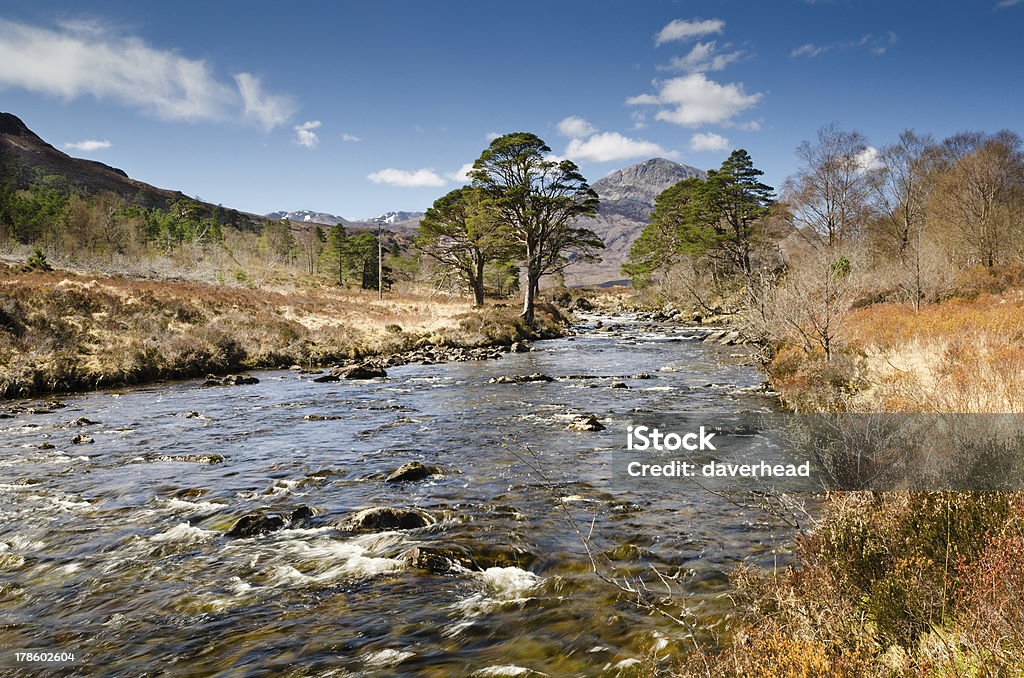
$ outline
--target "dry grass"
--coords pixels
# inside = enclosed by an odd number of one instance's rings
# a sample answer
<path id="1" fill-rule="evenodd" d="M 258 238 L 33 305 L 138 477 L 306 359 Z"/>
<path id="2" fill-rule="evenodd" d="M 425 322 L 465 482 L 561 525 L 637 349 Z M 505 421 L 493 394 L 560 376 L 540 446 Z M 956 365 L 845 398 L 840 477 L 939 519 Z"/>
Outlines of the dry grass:
<path id="1" fill-rule="evenodd" d="M 857 310 L 850 317 L 851 348 L 865 358 L 863 378 L 872 386 L 858 395 L 860 408 L 901 411 L 995 412 L 1024 413 L 1024 291 L 1013 290 L 997 294 L 982 294 L 971 300 L 955 299 L 923 307 L 917 314 L 906 306 L 885 304 Z"/>
<path id="2" fill-rule="evenodd" d="M 61 272 L 22 273 L 0 265 L 0 398 L 129 384 L 162 379 L 189 377 L 248 368 L 330 364 L 372 355 L 400 352 L 424 343 L 465 346 L 506 343 L 536 334 L 519 321 L 514 307 L 492 306 L 476 312 L 464 301 L 411 294 L 389 295 L 379 302 L 374 292 L 346 290 L 332 287 L 279 286 L 271 290 L 178 281 L 154 281 Z M 549 309 L 545 331 L 552 332 L 556 320 Z"/>

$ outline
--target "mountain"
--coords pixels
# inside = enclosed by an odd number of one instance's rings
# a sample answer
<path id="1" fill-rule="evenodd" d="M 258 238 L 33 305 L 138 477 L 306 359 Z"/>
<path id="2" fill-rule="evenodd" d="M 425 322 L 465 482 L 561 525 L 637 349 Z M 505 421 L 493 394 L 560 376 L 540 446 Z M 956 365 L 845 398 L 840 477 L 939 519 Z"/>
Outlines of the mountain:
<path id="1" fill-rule="evenodd" d="M 307 210 L 297 211 L 279 211 L 270 213 L 264 216 L 271 219 L 285 219 L 289 221 L 298 223 L 330 225 L 340 223 L 347 228 L 374 230 L 379 224 L 383 224 L 388 231 L 399 233 L 410 233 L 416 230 L 423 216 L 423 212 L 390 211 L 376 217 L 362 220 L 349 220 L 332 214 Z"/>
<path id="2" fill-rule="evenodd" d="M 307 210 L 301 210 L 297 211 L 278 211 L 266 214 L 266 218 L 277 220 L 286 220 L 298 223 L 308 223 L 319 224 L 329 226 L 341 223 L 347 227 L 351 222 L 341 217 L 332 214 Z"/>
<path id="3" fill-rule="evenodd" d="M 0 182 L 8 182 L 19 188 L 42 186 L 66 192 L 76 192 L 88 195 L 112 191 L 127 202 L 148 208 L 167 208 L 170 204 L 189 197 L 181 192 L 158 188 L 131 178 L 122 170 L 96 161 L 71 157 L 46 142 L 28 128 L 25 123 L 13 114 L 0 112 Z M 246 230 L 258 230 L 265 220 L 261 217 L 232 210 L 218 209 L 224 222 Z M 208 216 L 217 207 L 208 203 L 199 202 L 202 211 Z"/>
<path id="4" fill-rule="evenodd" d="M 647 224 L 657 195 L 682 180 L 693 177 L 704 178 L 707 173 L 703 170 L 661 158 L 655 158 L 615 171 L 591 185 L 601 198 L 597 217 L 582 220 L 579 224 L 594 231 L 605 241 L 605 248 L 600 254 L 603 260 L 596 264 L 574 264 L 566 272 L 566 284 L 571 285 L 583 285 L 600 284 L 623 279 L 620 266 L 627 260 L 631 246 Z"/>

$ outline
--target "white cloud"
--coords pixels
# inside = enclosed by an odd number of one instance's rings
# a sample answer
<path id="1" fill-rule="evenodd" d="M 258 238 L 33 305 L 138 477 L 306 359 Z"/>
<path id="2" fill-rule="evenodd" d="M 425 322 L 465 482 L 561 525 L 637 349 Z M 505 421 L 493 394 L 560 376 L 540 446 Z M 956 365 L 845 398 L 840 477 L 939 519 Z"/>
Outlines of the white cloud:
<path id="1" fill-rule="evenodd" d="M 269 94 L 263 91 L 262 84 L 259 78 L 249 73 L 238 73 L 234 77 L 243 102 L 243 112 L 246 118 L 255 122 L 268 131 L 285 122 L 293 115 L 295 107 L 290 98 L 284 96 Z"/>
<path id="2" fill-rule="evenodd" d="M 996 10 L 1003 9 L 1015 6 L 1020 3 L 1024 0 L 1000 0 L 996 3 L 995 8 Z"/>
<path id="3" fill-rule="evenodd" d="M 488 132 L 486 135 L 486 139 L 489 143 L 490 142 L 500 137 L 501 136 L 499 133 L 495 132 Z"/>
<path id="4" fill-rule="evenodd" d="M 172 120 L 227 120 L 249 118 L 268 128 L 281 124 L 292 111 L 287 98 L 264 93 L 255 77 L 245 73 L 236 75 L 234 83 L 219 79 L 209 64 L 200 59 L 190 59 L 173 51 L 156 49 L 137 37 L 117 35 L 96 22 L 65 22 L 55 30 L 0 19 L 0 86 L 12 86 L 69 100 L 85 96 L 111 100 L 139 109 L 158 118 Z"/>
<path id="5" fill-rule="evenodd" d="M 866 49 L 874 56 L 880 56 L 886 53 L 889 47 L 899 42 L 899 37 L 894 31 L 887 31 L 884 35 L 866 34 L 856 40 L 839 41 L 821 45 L 813 43 L 807 43 L 793 49 L 790 54 L 791 58 L 814 58 L 831 51 L 844 51 L 862 49 Z"/>
<path id="6" fill-rule="evenodd" d="M 424 187 L 441 187 L 447 182 L 430 167 L 412 171 L 392 168 L 387 168 L 368 174 L 367 179 L 374 183 L 413 188 Z"/>
<path id="7" fill-rule="evenodd" d="M 676 70 L 690 73 L 695 72 L 720 71 L 741 58 L 743 54 L 742 50 L 722 52 L 717 47 L 716 41 L 696 43 L 687 55 L 682 57 L 678 56 L 673 57 L 667 66 L 658 66 L 658 70 Z M 729 49 L 730 45 L 725 45 L 724 49 Z"/>
<path id="8" fill-rule="evenodd" d="M 77 151 L 88 152 L 110 148 L 113 144 L 107 140 L 94 140 L 90 139 L 77 142 L 68 142 L 62 145 L 64 148 Z"/>
<path id="9" fill-rule="evenodd" d="M 706 35 L 722 33 L 726 23 L 721 19 L 698 20 L 689 21 L 680 19 L 675 19 L 661 29 L 655 37 L 656 46 L 669 42 L 701 37 Z"/>
<path id="10" fill-rule="evenodd" d="M 828 46 L 819 46 L 812 43 L 807 43 L 792 50 L 790 56 L 794 58 L 803 57 L 813 58 L 827 51 L 831 48 Z"/>
<path id="11" fill-rule="evenodd" d="M 362 138 L 352 134 L 348 133 L 343 133 L 341 136 L 341 140 L 344 142 L 358 142 L 362 141 Z"/>
<path id="12" fill-rule="evenodd" d="M 468 174 L 473 168 L 473 163 L 469 162 L 464 164 L 456 171 L 445 174 L 445 177 L 454 182 L 463 184 L 471 182 Z"/>
<path id="13" fill-rule="evenodd" d="M 657 144 L 649 141 L 627 137 L 615 132 L 605 132 L 592 135 L 587 139 L 571 139 L 563 155 L 573 160 L 597 162 L 603 162 L 641 157 L 662 156 L 673 156 L 678 154 L 671 151 L 667 151 Z"/>
<path id="14" fill-rule="evenodd" d="M 856 156 L 856 162 L 859 169 L 864 172 L 880 169 L 883 164 L 879 156 L 879 152 L 875 147 L 867 146 Z"/>
<path id="15" fill-rule="evenodd" d="M 709 79 L 702 72 L 674 78 L 659 83 L 659 91 L 657 95 L 645 94 L 629 98 L 626 103 L 631 105 L 658 104 L 670 107 L 658 111 L 655 117 L 660 120 L 688 127 L 697 127 L 704 124 L 731 124 L 732 118 L 760 102 L 764 95 L 760 93 L 746 94 L 742 85 L 738 83 L 721 84 Z"/>
<path id="16" fill-rule="evenodd" d="M 728 149 L 730 144 L 729 140 L 725 137 L 714 133 L 697 133 L 692 136 L 690 142 L 690 149 L 696 152 L 711 151 L 722 151 Z"/>
<path id="17" fill-rule="evenodd" d="M 568 116 L 558 123 L 558 130 L 561 135 L 571 138 L 579 138 L 591 135 L 599 131 L 594 126 L 584 119 L 578 116 Z"/>
<path id="18" fill-rule="evenodd" d="M 637 130 L 644 129 L 647 125 L 645 112 L 641 110 L 632 110 L 630 116 L 633 121 L 632 129 Z"/>
<path id="19" fill-rule="evenodd" d="M 313 149 L 317 146 L 319 141 L 318 136 L 314 130 L 321 127 L 321 121 L 317 120 L 310 120 L 292 127 L 296 133 L 296 143 L 309 149 Z"/>

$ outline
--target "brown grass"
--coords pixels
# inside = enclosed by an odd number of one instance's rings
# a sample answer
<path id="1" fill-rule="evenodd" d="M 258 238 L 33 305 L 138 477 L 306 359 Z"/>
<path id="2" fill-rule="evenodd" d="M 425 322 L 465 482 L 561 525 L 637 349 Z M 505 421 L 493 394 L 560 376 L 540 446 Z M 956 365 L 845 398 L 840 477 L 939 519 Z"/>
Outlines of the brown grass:
<path id="1" fill-rule="evenodd" d="M 522 324 L 513 307 L 489 306 L 477 312 L 465 301 L 411 294 L 389 295 L 379 302 L 375 292 L 328 287 L 281 286 L 271 290 L 177 281 L 155 281 L 62 272 L 26 273 L 0 266 L 0 398 L 104 387 L 246 369 L 345 362 L 366 356 L 404 351 L 424 343 L 465 346 L 505 343 L 537 335 L 537 331 Z M 539 314 L 548 323 L 539 331 L 553 334 L 560 318 L 553 308 Z"/>

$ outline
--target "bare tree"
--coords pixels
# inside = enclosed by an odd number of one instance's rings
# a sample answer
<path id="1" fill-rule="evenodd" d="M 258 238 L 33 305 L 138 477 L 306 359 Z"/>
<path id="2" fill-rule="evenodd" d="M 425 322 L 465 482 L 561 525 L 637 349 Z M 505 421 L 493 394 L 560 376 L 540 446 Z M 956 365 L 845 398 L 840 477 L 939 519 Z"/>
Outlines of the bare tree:
<path id="1" fill-rule="evenodd" d="M 944 145 L 964 152 L 940 177 L 932 206 L 939 221 L 948 228 L 965 265 L 980 264 L 990 267 L 1019 257 L 1022 244 L 1022 216 L 1024 212 L 1024 154 L 1021 150 L 1021 140 L 1016 134 L 1002 132 L 977 143 L 977 138 L 958 134 L 956 146 L 948 142 Z"/>
<path id="2" fill-rule="evenodd" d="M 797 157 L 804 163 L 795 176 L 788 179 L 784 187 L 784 199 L 788 202 L 794 222 L 806 238 L 815 240 L 831 248 L 853 239 L 862 233 L 869 215 L 871 190 L 869 172 L 876 158 L 876 153 L 859 132 L 842 130 L 834 124 L 818 130 L 816 145 L 805 141 L 797 148 Z"/>

